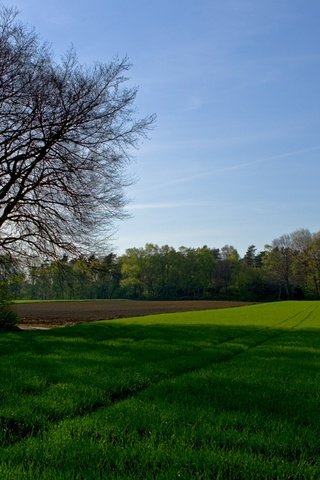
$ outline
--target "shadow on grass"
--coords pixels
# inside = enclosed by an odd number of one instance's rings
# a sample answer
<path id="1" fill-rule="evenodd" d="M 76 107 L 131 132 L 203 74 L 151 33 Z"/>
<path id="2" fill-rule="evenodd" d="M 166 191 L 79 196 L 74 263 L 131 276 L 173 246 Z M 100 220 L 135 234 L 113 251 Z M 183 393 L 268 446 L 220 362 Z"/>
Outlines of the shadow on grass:
<path id="1" fill-rule="evenodd" d="M 236 411 L 248 414 L 258 413 L 266 417 L 277 416 L 285 420 L 318 429 L 320 372 L 318 368 L 320 356 L 320 338 L 318 329 L 298 330 L 265 327 L 201 325 L 194 326 L 160 325 L 124 325 L 113 323 L 90 324 L 48 331 L 35 331 L 4 334 L 0 336 L 0 393 L 1 397 L 0 422 L 3 446 L 15 443 L 26 437 L 37 434 L 50 427 L 54 422 L 91 413 L 142 393 L 145 398 L 156 398 L 158 402 L 187 407 L 193 405 L 208 411 Z"/>

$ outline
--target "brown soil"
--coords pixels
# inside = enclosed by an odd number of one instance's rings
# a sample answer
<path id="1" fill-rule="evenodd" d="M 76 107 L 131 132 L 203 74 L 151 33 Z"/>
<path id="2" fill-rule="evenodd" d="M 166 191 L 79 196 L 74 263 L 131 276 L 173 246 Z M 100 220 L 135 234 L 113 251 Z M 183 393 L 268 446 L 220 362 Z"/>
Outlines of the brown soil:
<path id="1" fill-rule="evenodd" d="M 87 301 L 51 302 L 16 304 L 13 307 L 20 317 L 20 326 L 23 327 L 41 326 L 46 327 L 58 325 L 65 325 L 83 322 L 93 321 L 126 317 L 140 316 L 152 314 L 213 309 L 236 307 L 250 304 L 247 302 L 223 301 L 145 301 L 123 300 L 102 300 L 98 301 Z"/>

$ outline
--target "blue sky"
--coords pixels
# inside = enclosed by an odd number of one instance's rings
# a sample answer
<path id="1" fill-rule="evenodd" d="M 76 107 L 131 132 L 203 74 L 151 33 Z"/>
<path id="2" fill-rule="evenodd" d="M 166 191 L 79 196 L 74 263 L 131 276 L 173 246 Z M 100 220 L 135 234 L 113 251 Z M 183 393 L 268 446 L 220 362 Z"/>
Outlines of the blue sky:
<path id="1" fill-rule="evenodd" d="M 205 244 L 217 248 L 232 243 L 242 255 L 250 244 L 255 244 L 259 250 L 278 236 L 304 227 L 314 232 L 320 230 L 319 212 L 320 202 L 320 134 L 320 2 L 316 0 L 181 0 L 16 0 L 14 4 L 19 10 L 23 22 L 35 27 L 41 38 L 51 43 L 55 54 L 62 55 L 72 43 L 82 63 L 107 62 L 115 56 L 128 56 L 132 64 L 129 84 L 140 87 L 136 103 L 139 116 L 157 113 L 157 123 L 148 140 L 134 154 L 134 160 L 128 168 L 128 173 L 136 178 L 136 183 L 127 189 L 129 219 L 119 223 L 112 243 L 119 254 L 127 248 L 152 243 L 197 247 Z"/>

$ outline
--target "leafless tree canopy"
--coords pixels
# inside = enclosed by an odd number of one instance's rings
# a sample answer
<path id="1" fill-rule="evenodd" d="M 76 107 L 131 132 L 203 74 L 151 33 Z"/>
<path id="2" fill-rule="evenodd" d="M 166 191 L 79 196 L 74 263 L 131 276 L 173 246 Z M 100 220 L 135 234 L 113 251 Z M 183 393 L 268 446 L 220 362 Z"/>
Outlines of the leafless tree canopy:
<path id="1" fill-rule="evenodd" d="M 108 64 L 97 64 L 90 68 L 82 68 L 72 50 L 59 63 L 55 62 L 49 48 L 40 44 L 38 37 L 17 20 L 15 11 L 2 9 L 0 16 L 0 254 L 59 255 L 62 251 L 79 252 L 111 224 L 113 219 L 120 216 L 124 203 L 123 188 L 125 184 L 123 169 L 131 149 L 144 134 L 153 122 L 153 117 L 135 120 L 133 107 L 137 90 L 125 88 L 126 74 L 129 67 L 127 60 L 115 60 Z"/>

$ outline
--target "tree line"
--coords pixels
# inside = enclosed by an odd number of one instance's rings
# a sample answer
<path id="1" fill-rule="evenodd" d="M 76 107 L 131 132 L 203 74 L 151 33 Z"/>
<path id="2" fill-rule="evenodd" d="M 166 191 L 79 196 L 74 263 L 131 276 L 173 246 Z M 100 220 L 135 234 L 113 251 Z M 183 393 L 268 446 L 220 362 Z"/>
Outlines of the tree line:
<path id="1" fill-rule="evenodd" d="M 121 256 L 111 253 L 104 256 L 84 256 L 69 258 L 65 255 L 59 259 L 39 262 L 23 268 L 5 256 L 2 257 L 0 275 L 6 280 L 11 297 L 19 299 L 95 299 L 120 298 L 143 299 L 238 299 L 256 301 L 264 301 L 282 299 L 320 298 L 320 232 L 312 233 L 308 230 L 302 229 L 276 239 L 262 251 L 258 252 L 254 245 L 250 245 L 242 258 L 235 247 L 227 245 L 219 249 L 206 246 L 196 248 L 161 246 L 149 243 L 142 248 L 130 248 Z"/>

